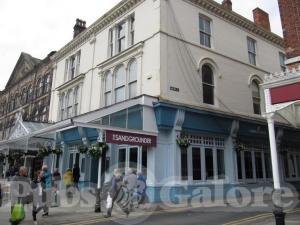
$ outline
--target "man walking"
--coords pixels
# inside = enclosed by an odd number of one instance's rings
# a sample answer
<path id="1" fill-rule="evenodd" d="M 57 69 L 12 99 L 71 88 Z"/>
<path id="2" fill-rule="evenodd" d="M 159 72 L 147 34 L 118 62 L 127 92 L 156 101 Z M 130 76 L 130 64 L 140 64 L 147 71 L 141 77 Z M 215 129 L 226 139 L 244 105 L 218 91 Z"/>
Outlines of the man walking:
<path id="1" fill-rule="evenodd" d="M 41 182 L 43 191 L 42 192 L 42 198 L 44 206 L 43 205 L 44 211 L 43 217 L 44 216 L 48 216 L 49 214 L 49 207 L 51 206 L 52 198 L 52 180 L 51 175 L 48 171 L 48 167 L 47 165 L 43 165 L 42 169 Z"/>

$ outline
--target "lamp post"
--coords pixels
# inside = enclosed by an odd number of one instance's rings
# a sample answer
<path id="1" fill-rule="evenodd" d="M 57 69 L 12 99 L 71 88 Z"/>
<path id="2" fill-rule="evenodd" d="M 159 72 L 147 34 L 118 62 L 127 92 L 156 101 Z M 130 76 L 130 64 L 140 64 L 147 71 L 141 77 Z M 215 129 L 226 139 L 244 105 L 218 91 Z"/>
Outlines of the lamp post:
<path id="1" fill-rule="evenodd" d="M 98 160 L 98 179 L 97 183 L 96 198 L 95 209 L 95 213 L 100 213 L 101 211 L 101 193 L 102 175 L 102 167 L 103 151 L 102 153 Z M 102 130 L 98 130 L 98 137 L 97 141 L 98 143 L 102 143 L 104 139 L 103 136 L 103 132 Z"/>
<path id="2" fill-rule="evenodd" d="M 269 134 L 270 147 L 271 151 L 272 169 L 273 173 L 274 191 L 274 206 L 273 213 L 275 217 L 276 225 L 285 225 L 285 213 L 283 212 L 281 194 L 281 189 L 279 173 L 278 158 L 276 142 L 275 134 L 274 121 L 274 113 L 269 113 L 268 115 L 267 113 L 267 118 Z"/>

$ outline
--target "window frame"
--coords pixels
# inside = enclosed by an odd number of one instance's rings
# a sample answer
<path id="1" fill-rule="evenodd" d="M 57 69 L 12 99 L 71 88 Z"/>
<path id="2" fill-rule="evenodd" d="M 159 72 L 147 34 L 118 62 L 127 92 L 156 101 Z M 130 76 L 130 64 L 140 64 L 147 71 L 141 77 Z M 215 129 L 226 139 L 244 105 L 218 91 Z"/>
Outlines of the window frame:
<path id="1" fill-rule="evenodd" d="M 202 89 L 202 95 L 203 103 L 206 104 L 211 105 L 215 105 L 215 82 L 214 71 L 213 67 L 209 64 L 204 64 L 203 66 L 202 64 L 201 71 Z M 208 67 L 209 68 L 211 72 L 210 76 L 211 76 L 212 83 L 210 83 L 204 82 L 204 70 L 203 72 L 204 67 Z M 207 97 L 205 94 L 206 94 L 205 90 L 211 92 L 212 96 Z M 208 98 L 212 100 L 213 101 L 209 101 L 207 100 Z"/>
<path id="2" fill-rule="evenodd" d="M 212 19 L 203 14 L 199 14 L 199 31 L 200 45 L 205 47 L 208 48 L 212 48 Z M 208 29 L 209 27 L 209 31 L 206 30 L 205 27 L 201 28 L 201 21 L 206 22 L 209 24 Z M 206 37 L 208 41 L 208 43 L 205 43 Z M 202 43 L 201 39 L 205 41 Z"/>
<path id="3" fill-rule="evenodd" d="M 260 86 L 259 87 L 260 82 L 256 79 L 253 79 L 251 82 L 251 87 L 252 99 L 253 109 L 253 113 L 257 115 L 261 115 L 262 111 L 261 110 L 261 101 Z M 257 91 L 258 96 L 255 96 L 256 92 L 254 92 L 254 88 L 257 88 L 258 92 Z M 259 111 L 256 111 L 257 110 Z"/>
<path id="4" fill-rule="evenodd" d="M 256 66 L 257 66 L 257 41 L 254 39 L 250 37 L 247 37 L 247 46 L 248 56 L 249 64 Z M 253 49 L 250 48 L 253 46 Z"/>

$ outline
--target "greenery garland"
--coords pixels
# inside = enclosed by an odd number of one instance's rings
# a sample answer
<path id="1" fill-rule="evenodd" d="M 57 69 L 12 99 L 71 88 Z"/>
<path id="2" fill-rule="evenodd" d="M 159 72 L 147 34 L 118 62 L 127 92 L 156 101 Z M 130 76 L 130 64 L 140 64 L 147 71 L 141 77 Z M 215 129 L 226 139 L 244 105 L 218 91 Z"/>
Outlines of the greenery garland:
<path id="1" fill-rule="evenodd" d="M 190 142 L 188 138 L 186 137 L 180 138 L 182 137 L 178 137 L 176 140 L 176 142 L 180 148 L 186 149 L 190 146 Z"/>
<path id="2" fill-rule="evenodd" d="M 103 153 L 104 155 L 104 152 L 108 150 L 108 146 L 105 142 L 101 142 L 103 143 L 92 144 L 90 150 L 89 149 L 89 154 L 91 157 L 95 159 L 99 159 L 102 155 Z"/>
<path id="3" fill-rule="evenodd" d="M 86 145 L 81 145 L 78 147 L 78 151 L 80 154 L 84 154 L 88 153 L 89 150 L 88 147 L 84 146 Z"/>
<path id="4" fill-rule="evenodd" d="M 52 152 L 52 151 L 51 147 L 43 147 L 45 146 L 41 147 L 40 146 L 37 156 L 43 158 L 49 156 Z"/>

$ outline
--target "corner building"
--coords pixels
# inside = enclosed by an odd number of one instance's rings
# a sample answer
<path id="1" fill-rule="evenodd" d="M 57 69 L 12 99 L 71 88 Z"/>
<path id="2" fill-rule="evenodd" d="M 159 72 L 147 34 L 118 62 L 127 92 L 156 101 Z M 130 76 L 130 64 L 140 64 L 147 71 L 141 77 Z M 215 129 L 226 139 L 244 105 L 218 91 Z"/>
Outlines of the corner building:
<path id="1" fill-rule="evenodd" d="M 54 70 L 49 120 L 56 122 L 56 144 L 63 148 L 63 156 L 58 158 L 48 157 L 49 164 L 58 166 L 62 173 L 77 163 L 81 169 L 81 187 L 90 186 L 98 180 L 98 161 L 93 159 L 88 155 L 78 153 L 79 146 L 83 145 L 89 147 L 105 134 L 109 148 L 102 171 L 106 182 L 110 179 L 113 168 L 119 167 L 123 171 L 130 166 L 147 174 L 148 192 L 151 201 L 158 202 L 165 200 L 180 202 L 192 196 L 199 187 L 210 188 L 215 197 L 220 197 L 233 187 L 245 186 L 249 187 L 272 186 L 272 176 L 266 119 L 262 117 L 264 113 L 264 100 L 260 85 L 264 75 L 282 70 L 285 65 L 281 63 L 284 56 L 283 39 L 268 30 L 268 15 L 261 10 L 255 10 L 255 16 L 260 15 L 255 24 L 232 11 L 228 1 L 222 5 L 210 0 L 180 0 L 176 1 L 156 0 L 123 0 L 89 27 L 77 35 L 53 56 Z M 276 127 L 278 142 L 283 153 L 279 153 L 282 169 L 281 182 L 297 182 L 300 178 L 299 130 L 291 128 L 285 120 L 277 118 Z M 176 142 L 185 138 L 191 143 L 187 148 L 180 147 Z M 167 189 L 167 194 L 160 194 Z"/>

